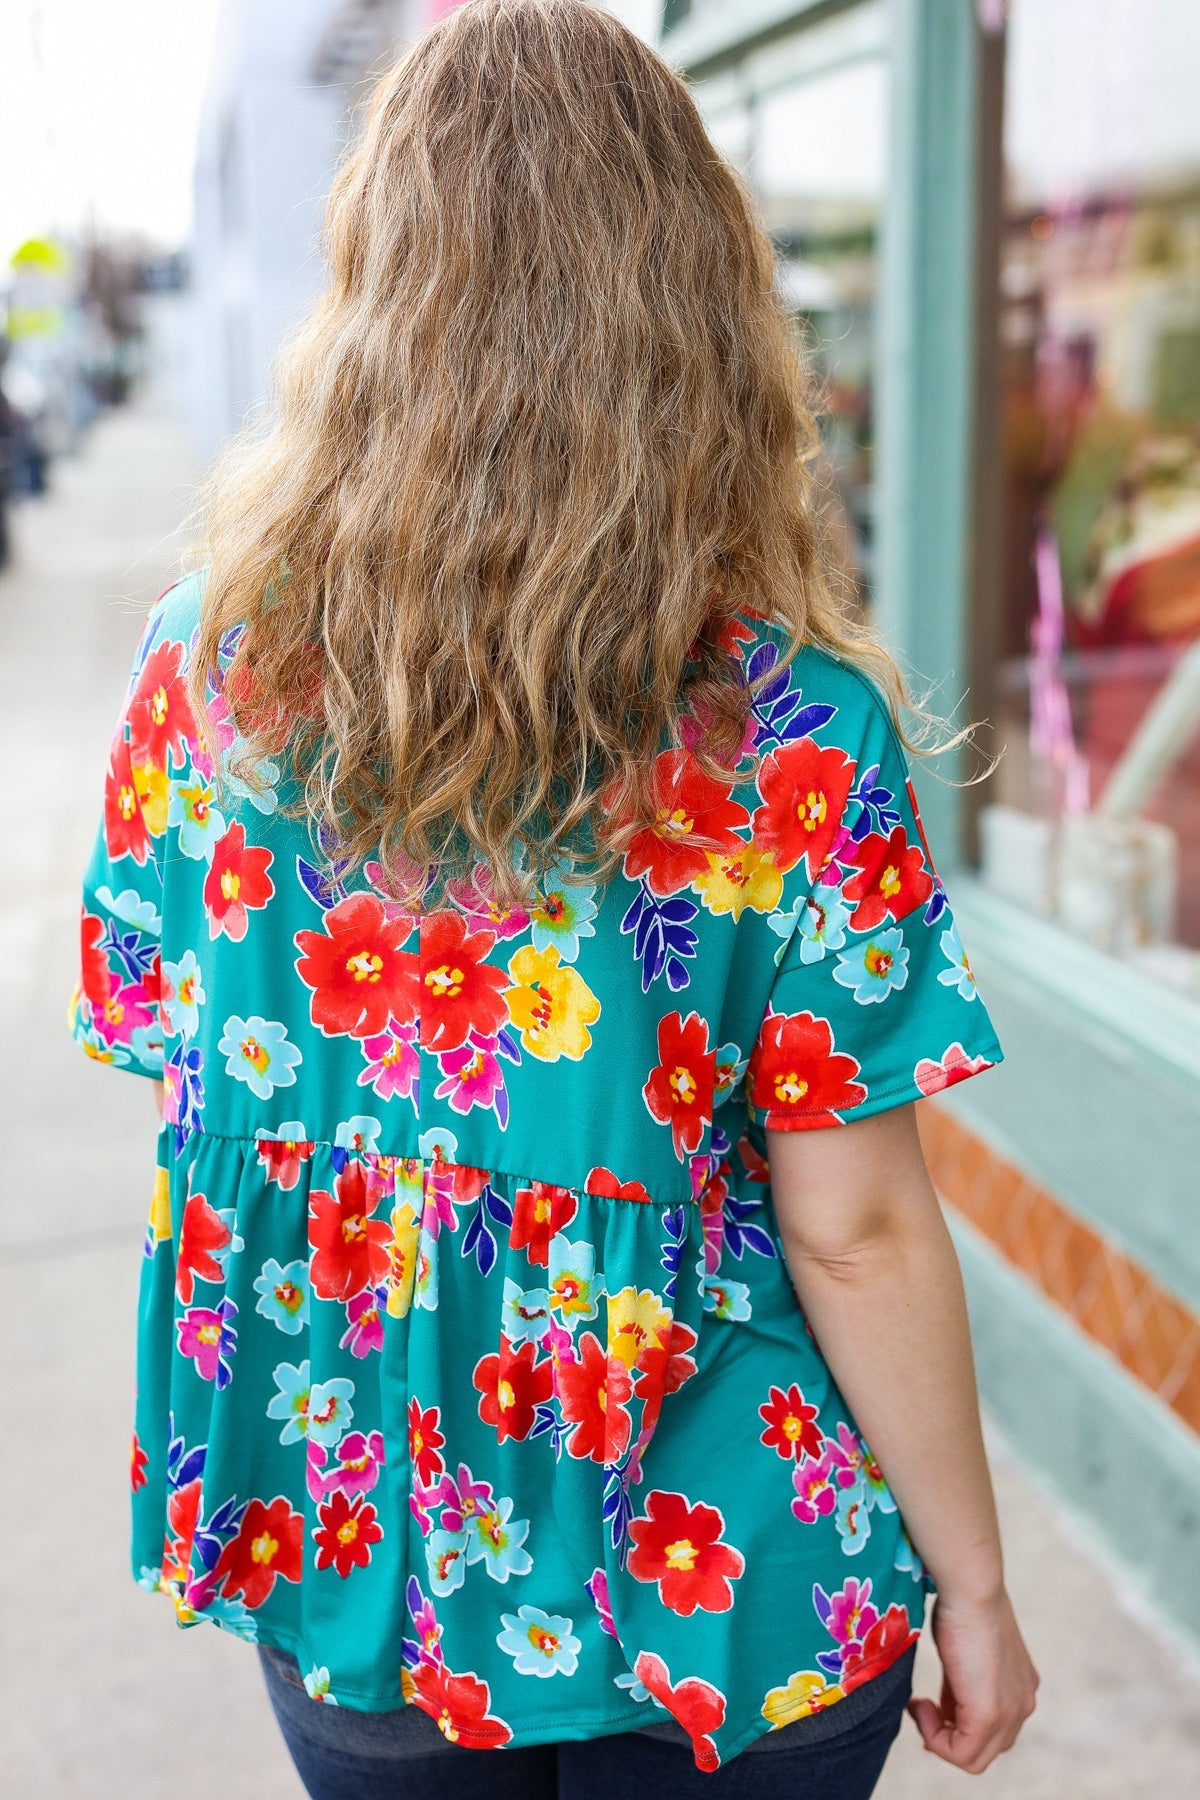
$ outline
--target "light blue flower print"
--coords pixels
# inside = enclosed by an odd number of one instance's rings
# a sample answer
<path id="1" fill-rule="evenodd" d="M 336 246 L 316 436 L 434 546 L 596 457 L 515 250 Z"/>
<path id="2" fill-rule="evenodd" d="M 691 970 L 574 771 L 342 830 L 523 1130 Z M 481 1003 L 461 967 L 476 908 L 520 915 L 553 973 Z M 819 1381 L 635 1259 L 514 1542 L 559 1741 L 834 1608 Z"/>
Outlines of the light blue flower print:
<path id="1" fill-rule="evenodd" d="M 529 1520 L 511 1520 L 513 1500 L 502 1496 L 491 1508 L 483 1509 L 471 1518 L 468 1533 L 467 1562 L 472 1563 L 483 1561 L 490 1577 L 505 1584 L 511 1575 L 524 1575 L 533 1567 L 532 1558 L 523 1546 L 529 1530 Z"/>
<path id="2" fill-rule="evenodd" d="M 578 1323 L 592 1320 L 597 1316 L 599 1296 L 602 1291 L 602 1278 L 596 1275 L 594 1247 L 587 1241 L 571 1242 L 564 1233 L 557 1233 L 550 1241 L 548 1266 L 549 1280 L 549 1303 L 555 1321 L 564 1325 L 573 1332 Z"/>
<path id="3" fill-rule="evenodd" d="M 162 1031 L 158 1023 L 153 1023 L 138 1027 L 130 1034 L 129 1047 L 135 1061 L 145 1067 L 149 1066 L 162 1057 L 164 1048 Z"/>
<path id="4" fill-rule="evenodd" d="M 224 759 L 224 771 L 226 784 L 230 793 L 247 800 L 263 815 L 274 813 L 278 804 L 276 791 L 280 775 L 279 765 L 266 757 L 253 758 L 246 739 L 237 734 Z"/>
<path id="5" fill-rule="evenodd" d="M 198 1028 L 200 1006 L 204 1004 L 206 997 L 203 987 L 200 966 L 193 950 L 187 948 L 177 962 L 162 961 L 162 1007 L 172 1034 L 187 1037 L 194 1035 Z"/>
<path id="6" fill-rule="evenodd" d="M 237 1229 L 236 1221 L 237 1209 L 234 1207 L 216 1208 L 216 1215 L 229 1233 L 229 1239 L 226 1244 L 210 1252 L 220 1268 L 222 1279 L 227 1281 L 231 1259 L 240 1254 L 244 1248 L 244 1240 Z"/>
<path id="7" fill-rule="evenodd" d="M 523 1290 L 516 1281 L 506 1277 L 502 1310 L 504 1322 L 503 1329 L 514 1346 L 526 1340 L 537 1344 L 545 1334 L 551 1323 L 549 1292 L 544 1289 Z"/>
<path id="8" fill-rule="evenodd" d="M 439 1596 L 448 1595 L 463 1585 L 469 1554 L 468 1534 L 464 1531 L 452 1532 L 442 1528 L 435 1528 L 424 1543 L 431 1583 L 434 1593 Z"/>
<path id="9" fill-rule="evenodd" d="M 120 1045 L 101 1037 L 94 1027 L 75 1024 L 75 1034 L 78 1042 L 87 1055 L 97 1061 L 120 1067 L 128 1065 L 131 1060 L 130 1053 Z"/>
<path id="10" fill-rule="evenodd" d="M 719 1046 L 715 1053 L 714 1104 L 719 1104 L 720 1100 L 733 1091 L 741 1079 L 748 1065 L 748 1057 L 742 1055 L 740 1046 L 735 1043 Z"/>
<path id="11" fill-rule="evenodd" d="M 288 1335 L 297 1335 L 309 1319 L 310 1289 L 308 1263 L 303 1259 L 297 1259 L 282 1267 L 275 1259 L 267 1259 L 252 1286 L 260 1296 L 255 1309 Z"/>
<path id="12" fill-rule="evenodd" d="M 903 934 L 900 928 L 895 927 L 878 933 L 840 954 L 832 978 L 840 985 L 850 989 L 857 1004 L 881 1003 L 892 991 L 902 989 L 907 982 L 909 953 L 903 942 Z"/>
<path id="13" fill-rule="evenodd" d="M 596 886 L 575 883 L 568 879 L 574 865 L 568 860 L 560 860 L 548 869 L 540 891 L 530 909 L 532 943 L 539 953 L 553 947 L 558 951 L 561 963 L 573 963 L 579 955 L 581 938 L 595 936 L 595 928 L 592 922 L 599 910 L 594 901 Z"/>
<path id="14" fill-rule="evenodd" d="M 162 928 L 161 916 L 151 900 L 142 898 L 134 889 L 124 890 L 114 897 L 108 885 L 100 885 L 96 892 L 97 902 L 115 917 L 152 936 L 160 936 Z"/>
<path id="15" fill-rule="evenodd" d="M 336 1129 L 334 1143 L 337 1148 L 362 1152 L 372 1152 L 377 1150 L 379 1137 L 382 1128 L 379 1120 L 372 1116 L 356 1115 L 339 1124 Z"/>
<path id="16" fill-rule="evenodd" d="M 842 949 L 846 940 L 846 931 L 852 910 L 835 887 L 820 885 L 805 899 L 798 926 L 798 943 L 801 963 L 810 964 L 822 960 L 828 952 Z"/>
<path id="17" fill-rule="evenodd" d="M 353 1418 L 352 1398 L 355 1391 L 355 1382 L 346 1378 L 338 1378 L 312 1385 L 308 1399 L 307 1438 L 325 1448 L 333 1448 L 349 1427 Z"/>
<path id="18" fill-rule="evenodd" d="M 502 1630 L 496 1637 L 498 1647 L 513 1658 L 515 1674 L 547 1678 L 559 1673 L 569 1676 L 575 1672 L 582 1640 L 572 1635 L 572 1619 L 556 1615 L 551 1615 L 532 1605 L 521 1605 L 515 1615 L 501 1613 Z"/>
<path id="19" fill-rule="evenodd" d="M 417 1250 L 417 1266 L 413 1291 L 413 1305 L 416 1309 L 433 1311 L 437 1309 L 439 1293 L 439 1270 L 438 1259 L 440 1238 L 423 1228 L 419 1232 Z"/>
<path id="20" fill-rule="evenodd" d="M 212 804 L 216 789 L 197 771 L 193 770 L 191 777 L 171 782 L 168 810 L 168 825 L 177 829 L 179 849 L 189 859 L 211 863 L 217 842 L 227 829 L 223 814 Z"/>
<path id="21" fill-rule="evenodd" d="M 923 1580 L 926 1573 L 926 1566 L 906 1532 L 901 1528 L 897 1541 L 894 1560 L 894 1567 L 897 1572 L 910 1574 L 917 1581 Z"/>
<path id="22" fill-rule="evenodd" d="M 310 1361 L 306 1358 L 298 1365 L 280 1363 L 272 1373 L 278 1390 L 266 1407 L 267 1418 L 285 1421 L 279 1440 L 284 1445 L 302 1440 L 307 1435 L 310 1392 Z"/>
<path id="23" fill-rule="evenodd" d="M 937 979 L 940 984 L 957 990 L 960 997 L 968 1001 L 974 1001 L 977 997 L 977 986 L 971 965 L 956 925 L 952 922 L 940 935 L 939 943 L 942 952 L 951 964 L 950 968 L 940 972 Z"/>
<path id="24" fill-rule="evenodd" d="M 223 1630 L 247 1643 L 256 1643 L 258 1639 L 256 1615 L 240 1600 L 229 1598 L 219 1593 L 206 1593 L 203 1602 L 203 1618 L 217 1625 Z M 186 1609 L 188 1603 L 186 1592 L 181 1605 Z"/>
<path id="25" fill-rule="evenodd" d="M 418 1138 L 418 1155 L 427 1162 L 440 1160 L 453 1164 L 457 1159 L 457 1138 L 452 1131 L 437 1127 L 421 1133 Z"/>
<path id="26" fill-rule="evenodd" d="M 245 1020 L 236 1014 L 226 1019 L 218 1049 L 226 1055 L 226 1074 L 237 1080 L 244 1081 L 258 1099 L 269 1099 L 276 1088 L 294 1085 L 296 1078 L 295 1069 L 302 1061 L 301 1050 L 289 1042 L 286 1026 L 279 1022 L 265 1020 L 256 1014 Z"/>
<path id="27" fill-rule="evenodd" d="M 868 1497 L 864 1483 L 860 1481 L 849 1488 L 838 1490 L 835 1521 L 843 1552 L 848 1555 L 858 1554 L 862 1551 L 870 1535 L 871 1528 Z"/>
<path id="28" fill-rule="evenodd" d="M 324 1666 L 314 1666 L 303 1678 L 304 1687 L 310 1699 L 332 1706 L 338 1705 L 336 1698 L 329 1692 L 331 1678 L 328 1668 Z"/>
<path id="29" fill-rule="evenodd" d="M 631 1700 L 641 1703 L 651 1700 L 661 1709 L 661 1705 L 631 1670 L 614 1676 L 614 1684 L 626 1692 Z"/>
<path id="30" fill-rule="evenodd" d="M 752 1311 L 748 1285 L 722 1277 L 718 1274 L 705 1275 L 702 1262 L 699 1269 L 702 1277 L 699 1290 L 702 1296 L 705 1311 L 712 1313 L 720 1320 L 741 1322 L 750 1318 Z"/>

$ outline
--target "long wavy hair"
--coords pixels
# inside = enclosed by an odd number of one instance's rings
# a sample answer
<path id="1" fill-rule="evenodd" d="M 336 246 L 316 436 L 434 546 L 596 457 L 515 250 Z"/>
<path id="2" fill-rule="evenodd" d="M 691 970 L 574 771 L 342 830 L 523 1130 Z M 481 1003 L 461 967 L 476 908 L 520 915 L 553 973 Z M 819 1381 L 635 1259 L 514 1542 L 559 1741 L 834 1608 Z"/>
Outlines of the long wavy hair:
<path id="1" fill-rule="evenodd" d="M 424 35 L 375 87 L 361 134 L 339 167 L 326 211 L 329 287 L 280 364 L 268 427 L 249 431 L 218 466 L 205 491 L 203 619 L 192 674 L 197 703 L 222 683 L 249 758 L 287 748 L 306 810 L 348 866 L 376 857 L 392 882 L 427 892 L 475 858 L 490 866 L 498 892 L 516 898 L 565 857 L 602 880 L 635 830 L 656 816 L 655 755 L 688 712 L 688 742 L 708 774 L 737 766 L 751 697 L 730 637 L 739 614 L 765 615 L 786 627 L 786 658 L 811 641 L 865 666 L 894 704 L 904 691 L 892 661 L 858 624 L 828 548 L 817 436 L 796 333 L 774 290 L 772 250 L 742 181 L 712 146 L 684 81 L 611 14 L 581 0 L 470 0 Z M 232 626 L 242 628 L 231 666 L 221 662 Z"/>

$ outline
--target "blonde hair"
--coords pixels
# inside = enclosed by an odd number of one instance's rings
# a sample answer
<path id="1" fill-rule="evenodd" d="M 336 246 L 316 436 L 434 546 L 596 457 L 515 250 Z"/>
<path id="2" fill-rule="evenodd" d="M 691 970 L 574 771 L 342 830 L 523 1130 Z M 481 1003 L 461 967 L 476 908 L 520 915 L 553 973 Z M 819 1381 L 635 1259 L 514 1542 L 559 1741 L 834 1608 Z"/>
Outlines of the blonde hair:
<path id="1" fill-rule="evenodd" d="M 205 495 L 207 578 L 192 682 L 198 703 L 221 684 L 251 755 L 289 750 L 305 808 L 350 866 L 370 856 L 433 885 L 477 857 L 489 865 L 500 893 L 522 894 L 564 854 L 603 879 L 638 826 L 654 816 L 654 758 L 686 710 L 695 722 L 694 752 L 708 773 L 737 765 L 751 696 L 729 635 L 737 615 L 761 614 L 785 626 L 785 660 L 811 641 L 863 665 L 894 703 L 903 693 L 893 662 L 855 623 L 824 546 L 817 436 L 793 328 L 773 289 L 773 254 L 741 180 L 712 146 L 684 81 L 612 15 L 581 0 L 471 0 L 431 29 L 375 87 L 363 131 L 334 180 L 325 224 L 331 284 L 280 366 L 270 429 L 244 437 L 217 468 Z M 222 677 L 232 627 L 245 628 Z"/>

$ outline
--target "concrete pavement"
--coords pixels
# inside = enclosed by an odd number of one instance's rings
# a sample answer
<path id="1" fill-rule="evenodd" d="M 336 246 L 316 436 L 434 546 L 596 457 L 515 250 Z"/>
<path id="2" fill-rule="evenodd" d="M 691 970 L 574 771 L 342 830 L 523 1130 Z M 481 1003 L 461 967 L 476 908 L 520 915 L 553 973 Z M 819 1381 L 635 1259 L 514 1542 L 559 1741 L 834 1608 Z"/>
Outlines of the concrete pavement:
<path id="1" fill-rule="evenodd" d="M 0 1187 L 0 1304 L 6 1477 L 0 1485 L 0 1687 L 6 1706 L 0 1741 L 0 1791 L 16 1800 L 106 1800 L 116 1791 L 133 1800 L 293 1800 L 300 1794 L 267 1710 L 252 1652 L 213 1630 L 177 1631 L 168 1604 L 135 1588 L 126 1570 L 127 1451 L 133 1376 L 134 1297 L 152 1162 L 152 1108 L 147 1086 L 85 1061 L 65 1037 L 64 1010 L 74 971 L 78 883 L 98 814 L 106 750 L 141 615 L 171 575 L 196 472 L 184 441 L 146 404 L 102 420 L 79 460 L 56 469 L 51 497 L 16 514 L 16 565 L 0 578 L 0 809 L 7 875 L 0 903 L 0 970 L 7 1027 L 0 1038 L 6 1176 Z M 995 1456 L 1014 1596 L 1043 1675 L 1042 1703 L 1019 1748 L 981 1779 L 992 1800 L 1179 1800 L 1200 1790 L 1200 1680 L 1183 1653 L 1135 1613 L 1078 1541 L 1070 1518 L 1044 1498 L 999 1444 Z M 937 1800 L 967 1791 L 965 1778 L 923 1754 L 908 1724 L 879 1790 L 882 1800 Z M 919 1676 L 925 1692 L 935 1687 L 927 1650 Z"/>

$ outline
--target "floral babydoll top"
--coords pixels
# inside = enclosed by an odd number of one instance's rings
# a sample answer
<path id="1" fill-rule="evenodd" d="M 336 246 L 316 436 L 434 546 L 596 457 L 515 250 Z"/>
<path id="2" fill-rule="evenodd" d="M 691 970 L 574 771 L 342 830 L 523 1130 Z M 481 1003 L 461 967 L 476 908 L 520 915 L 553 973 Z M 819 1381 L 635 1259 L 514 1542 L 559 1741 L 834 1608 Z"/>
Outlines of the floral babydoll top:
<path id="1" fill-rule="evenodd" d="M 811 647 L 757 692 L 741 780 L 710 780 L 688 752 L 688 721 L 657 760 L 658 811 L 603 889 L 551 878 L 527 910 L 498 907 L 482 865 L 418 918 L 385 896 L 376 866 L 344 880 L 288 810 L 285 773 L 268 760 L 247 771 L 222 694 L 213 692 L 205 748 L 186 691 L 200 592 L 193 576 L 162 597 L 144 632 L 108 767 L 103 822 L 86 876 L 74 1032 L 91 1057 L 165 1082 L 166 1105 L 142 1263 L 133 1491 L 133 1566 L 143 1586 L 170 1594 L 179 1617 L 295 1653 L 313 1699 L 374 1712 L 415 1701 L 461 1746 L 495 1748 L 627 1731 L 670 1712 L 710 1770 L 768 1730 L 834 1704 L 903 1654 L 922 1621 L 927 1579 L 889 1491 L 798 1307 L 777 1236 L 763 1131 L 832 1128 L 932 1093 L 995 1063 L 1001 1055 L 922 834 L 903 754 L 881 699 L 860 673 Z M 775 667 L 782 636 L 758 620 L 731 633 L 751 678 Z M 699 850 L 682 835 L 689 826 L 721 847 Z"/>

